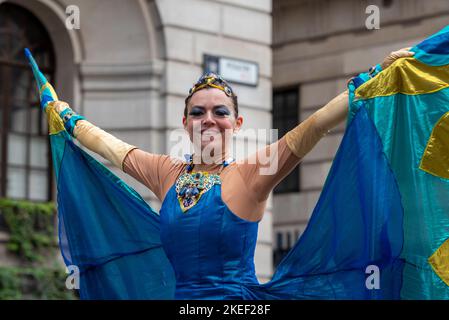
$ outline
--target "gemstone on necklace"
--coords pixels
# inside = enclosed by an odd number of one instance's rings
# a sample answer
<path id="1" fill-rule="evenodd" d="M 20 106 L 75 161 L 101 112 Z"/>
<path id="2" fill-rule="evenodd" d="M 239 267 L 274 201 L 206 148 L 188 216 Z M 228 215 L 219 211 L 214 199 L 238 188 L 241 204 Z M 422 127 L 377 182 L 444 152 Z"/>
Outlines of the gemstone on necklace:
<path id="1" fill-rule="evenodd" d="M 184 197 L 186 193 L 187 189 L 186 187 L 182 187 L 179 193 L 179 196 Z"/>
<path id="2" fill-rule="evenodd" d="M 183 212 L 185 212 L 196 204 L 204 193 L 211 189 L 213 185 L 218 184 L 222 184 L 218 174 L 211 174 L 200 172 L 191 173 L 187 172 L 180 176 L 177 180 L 176 185 L 176 192 L 178 197 L 179 203 Z"/>

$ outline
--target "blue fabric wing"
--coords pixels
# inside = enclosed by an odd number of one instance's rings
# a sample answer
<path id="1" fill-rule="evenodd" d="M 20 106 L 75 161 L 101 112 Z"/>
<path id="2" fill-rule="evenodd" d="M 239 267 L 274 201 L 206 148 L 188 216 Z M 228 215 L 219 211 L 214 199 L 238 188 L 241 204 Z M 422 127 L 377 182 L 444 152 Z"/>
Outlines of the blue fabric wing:
<path id="1" fill-rule="evenodd" d="M 30 52 L 27 48 L 25 52 L 37 82 L 40 95 L 41 106 L 46 111 L 49 120 L 52 157 L 57 183 L 57 201 L 59 224 L 59 239 L 62 255 L 67 266 L 75 266 L 79 270 L 80 282 L 79 292 L 82 299 L 170 299 L 174 297 L 175 283 L 174 272 L 161 245 L 159 215 L 142 199 L 140 195 L 103 165 L 77 146 L 64 128 L 62 121 L 49 104 L 57 99 L 56 93 L 45 77 L 40 71 Z"/>
<path id="2" fill-rule="evenodd" d="M 373 124 L 364 108 L 360 109 L 349 125 L 335 158 L 324 187 L 305 232 L 279 265 L 271 281 L 259 287 L 250 288 L 256 298 L 272 299 L 399 299 L 400 295 L 403 263 L 399 257 L 403 243 L 403 210 L 397 184 L 383 152 L 382 145 Z M 370 277 L 372 272 L 371 265 L 379 270 L 379 288 Z"/>
<path id="3" fill-rule="evenodd" d="M 67 139 L 65 146 L 60 167 L 58 183 L 58 210 L 60 218 L 60 241 L 62 253 L 67 265 L 75 265 L 80 269 L 81 279 L 80 294 L 82 298 L 93 299 L 168 299 L 174 297 L 174 275 L 170 264 L 161 245 L 159 225 L 159 215 L 132 189 L 100 163 Z"/>

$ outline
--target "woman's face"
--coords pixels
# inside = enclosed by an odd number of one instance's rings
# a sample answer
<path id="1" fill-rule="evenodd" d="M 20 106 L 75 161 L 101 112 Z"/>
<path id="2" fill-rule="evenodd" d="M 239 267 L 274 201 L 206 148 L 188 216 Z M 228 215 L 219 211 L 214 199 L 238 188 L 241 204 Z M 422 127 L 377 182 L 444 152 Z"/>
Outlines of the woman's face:
<path id="1" fill-rule="evenodd" d="M 238 131 L 242 124 L 243 120 L 242 116 L 236 117 L 235 110 L 233 104 L 232 98 L 228 97 L 224 92 L 216 88 L 209 88 L 200 90 L 193 94 L 188 103 L 187 108 L 187 118 L 183 116 L 183 125 L 189 135 L 190 139 L 196 147 L 201 146 L 201 151 L 207 146 L 208 149 L 214 149 L 223 152 L 223 147 L 227 148 L 229 142 L 232 137 L 233 133 Z"/>

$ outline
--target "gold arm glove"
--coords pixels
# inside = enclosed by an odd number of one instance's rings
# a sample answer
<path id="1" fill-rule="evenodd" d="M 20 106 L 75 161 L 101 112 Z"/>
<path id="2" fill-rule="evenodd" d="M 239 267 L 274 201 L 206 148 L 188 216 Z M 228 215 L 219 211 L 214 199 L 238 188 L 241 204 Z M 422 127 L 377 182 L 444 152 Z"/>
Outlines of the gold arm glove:
<path id="1" fill-rule="evenodd" d="M 73 131 L 74 137 L 84 146 L 90 150 L 100 155 L 111 162 L 115 166 L 119 168 L 123 171 L 123 162 L 128 152 L 138 147 L 126 143 L 101 129 L 86 120 L 78 120 Z M 66 103 L 58 100 L 55 104 L 55 109 L 59 114 L 70 106 Z"/>

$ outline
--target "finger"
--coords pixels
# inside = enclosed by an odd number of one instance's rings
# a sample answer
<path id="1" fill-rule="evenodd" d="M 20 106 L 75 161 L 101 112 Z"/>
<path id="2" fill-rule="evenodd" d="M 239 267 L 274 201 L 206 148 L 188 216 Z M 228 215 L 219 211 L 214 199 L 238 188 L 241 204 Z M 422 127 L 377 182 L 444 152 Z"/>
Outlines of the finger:
<path id="1" fill-rule="evenodd" d="M 399 57 L 407 57 L 412 56 L 416 53 L 409 51 L 398 51 L 397 54 Z"/>
<path id="2" fill-rule="evenodd" d="M 391 58 L 395 60 L 399 58 L 409 57 L 414 55 L 416 53 L 409 51 L 396 51 L 391 54 Z"/>
<path id="3" fill-rule="evenodd" d="M 54 103 L 55 109 L 58 113 L 60 113 L 64 110 L 68 108 L 69 108 L 69 107 L 68 103 L 67 103 L 63 101 L 59 101 L 59 100 Z"/>

